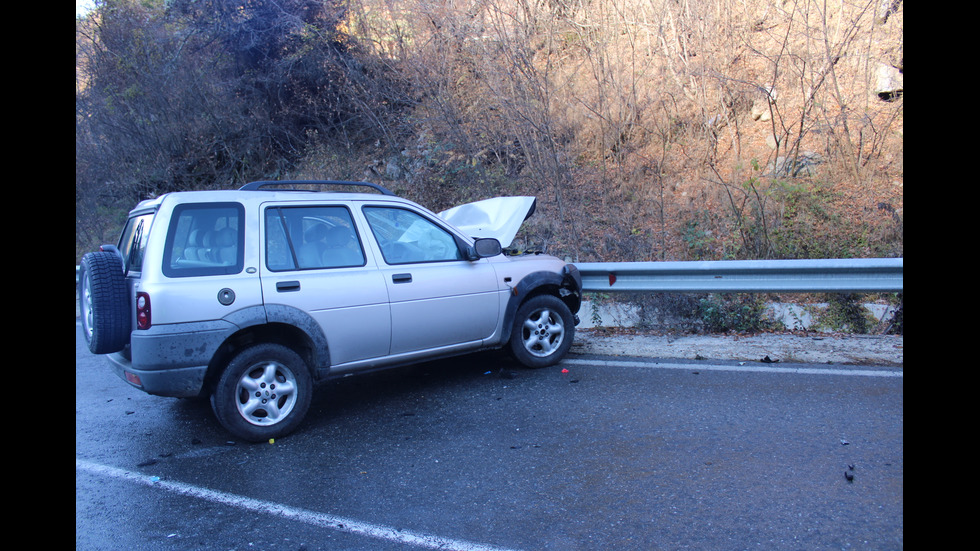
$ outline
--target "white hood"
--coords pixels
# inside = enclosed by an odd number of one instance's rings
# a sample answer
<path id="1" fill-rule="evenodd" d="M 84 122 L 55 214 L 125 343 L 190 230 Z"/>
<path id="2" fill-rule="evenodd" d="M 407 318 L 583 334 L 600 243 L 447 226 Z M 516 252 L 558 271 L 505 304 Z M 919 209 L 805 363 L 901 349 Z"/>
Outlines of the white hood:
<path id="1" fill-rule="evenodd" d="M 489 237 L 498 239 L 502 247 L 508 247 L 511 243 L 523 222 L 533 214 L 536 201 L 535 197 L 523 196 L 494 198 L 458 206 L 439 213 L 439 216 L 472 237 L 477 238 Z"/>

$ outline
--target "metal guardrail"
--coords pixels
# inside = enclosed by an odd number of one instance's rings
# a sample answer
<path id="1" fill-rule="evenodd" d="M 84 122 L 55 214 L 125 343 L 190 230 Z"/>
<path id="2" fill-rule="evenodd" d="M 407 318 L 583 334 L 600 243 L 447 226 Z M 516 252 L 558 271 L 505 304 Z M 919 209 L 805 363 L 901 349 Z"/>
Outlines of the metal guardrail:
<path id="1" fill-rule="evenodd" d="M 636 291 L 659 292 L 903 292 L 903 258 L 891 259 L 836 259 L 788 260 L 698 261 L 576 263 L 583 279 L 583 290 L 595 292 L 623 292 Z M 76 266 L 76 286 L 78 282 L 78 266 Z"/>
<path id="2" fill-rule="evenodd" d="M 595 292 L 625 292 L 634 291 L 657 292 L 901 292 L 903 288 L 903 258 L 889 258 L 882 259 L 747 260 L 727 261 L 692 261 L 576 263 L 583 279 L 583 290 Z"/>

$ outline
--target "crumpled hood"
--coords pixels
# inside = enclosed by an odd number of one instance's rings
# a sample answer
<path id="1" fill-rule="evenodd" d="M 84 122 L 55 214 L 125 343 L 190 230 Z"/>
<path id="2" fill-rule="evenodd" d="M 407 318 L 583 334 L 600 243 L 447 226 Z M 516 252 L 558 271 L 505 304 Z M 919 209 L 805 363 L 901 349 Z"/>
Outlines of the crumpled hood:
<path id="1" fill-rule="evenodd" d="M 523 222 L 533 214 L 537 198 L 528 196 L 515 196 L 494 198 L 458 206 L 439 213 L 440 217 L 472 237 L 477 238 L 495 238 L 500 242 L 502 247 L 508 247 L 511 243 Z"/>

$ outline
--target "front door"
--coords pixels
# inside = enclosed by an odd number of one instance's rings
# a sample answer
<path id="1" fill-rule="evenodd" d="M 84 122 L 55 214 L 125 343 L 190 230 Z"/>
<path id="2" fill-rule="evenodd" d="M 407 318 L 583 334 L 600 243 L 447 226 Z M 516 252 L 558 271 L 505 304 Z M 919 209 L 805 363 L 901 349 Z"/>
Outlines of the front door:
<path id="1" fill-rule="evenodd" d="M 497 323 L 499 303 L 495 271 L 486 259 L 474 261 L 466 260 L 457 238 L 446 228 L 421 213 L 401 207 L 383 206 L 364 206 L 363 212 L 383 258 L 380 272 L 387 287 L 391 309 L 391 355 L 463 345 L 477 346 L 494 332 Z"/>

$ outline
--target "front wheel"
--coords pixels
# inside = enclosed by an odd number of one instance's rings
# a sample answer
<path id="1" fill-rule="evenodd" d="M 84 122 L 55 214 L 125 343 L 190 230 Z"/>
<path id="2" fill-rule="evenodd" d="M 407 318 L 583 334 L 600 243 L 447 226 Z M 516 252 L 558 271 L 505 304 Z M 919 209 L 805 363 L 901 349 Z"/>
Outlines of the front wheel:
<path id="1" fill-rule="evenodd" d="M 312 379 L 306 364 L 299 355 L 284 346 L 266 343 L 246 348 L 231 360 L 219 379 L 211 397 L 212 406 L 220 423 L 233 434 L 245 440 L 256 442 L 283 436 L 294 430 L 304 418 L 309 408 L 312 395 Z"/>
<path id="2" fill-rule="evenodd" d="M 515 324 L 511 334 L 510 345 L 511 351 L 519 362 L 527 367 L 538 368 L 554 365 L 562 359 L 570 348 L 574 335 L 574 318 L 568 306 L 557 297 L 550 295 L 540 295 L 530 299 L 518 308 Z"/>

